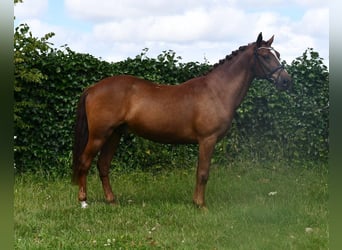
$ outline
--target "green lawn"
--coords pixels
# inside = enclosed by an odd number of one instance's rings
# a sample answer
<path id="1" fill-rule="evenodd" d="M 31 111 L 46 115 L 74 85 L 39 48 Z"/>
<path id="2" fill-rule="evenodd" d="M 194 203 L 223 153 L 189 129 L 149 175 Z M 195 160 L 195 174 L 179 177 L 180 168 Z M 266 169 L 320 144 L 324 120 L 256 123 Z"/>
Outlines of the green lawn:
<path id="1" fill-rule="evenodd" d="M 86 209 L 81 209 L 77 201 L 77 187 L 71 185 L 69 179 L 52 180 L 27 174 L 16 176 L 14 190 L 14 212 L 15 248 L 20 249 L 151 249 L 264 249 L 328 249 L 328 210 L 327 166 L 317 166 L 310 169 L 288 166 L 284 163 L 256 163 L 246 162 L 232 164 L 228 167 L 212 167 L 206 193 L 208 212 L 194 207 L 191 202 L 195 176 L 195 169 L 182 169 L 166 170 L 156 173 L 138 171 L 127 173 L 113 171 L 111 175 L 114 191 L 118 197 L 120 204 L 114 207 L 105 203 L 99 178 L 93 174 L 88 177 L 88 200 L 90 206 Z"/>

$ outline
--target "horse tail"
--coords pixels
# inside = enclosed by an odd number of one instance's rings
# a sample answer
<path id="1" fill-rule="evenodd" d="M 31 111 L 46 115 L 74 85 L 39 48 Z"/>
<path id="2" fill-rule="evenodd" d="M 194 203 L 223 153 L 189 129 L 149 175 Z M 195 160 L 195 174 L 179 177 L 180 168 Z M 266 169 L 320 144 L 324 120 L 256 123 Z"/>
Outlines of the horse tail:
<path id="1" fill-rule="evenodd" d="M 85 91 L 84 91 L 79 100 L 77 109 L 76 114 L 76 121 L 74 129 L 74 133 L 73 156 L 73 164 L 72 183 L 76 184 L 77 185 L 79 180 L 78 180 L 80 169 L 80 158 L 87 144 L 88 140 L 88 134 L 89 136 L 87 117 L 85 105 L 86 99 L 88 94 L 87 90 Z"/>

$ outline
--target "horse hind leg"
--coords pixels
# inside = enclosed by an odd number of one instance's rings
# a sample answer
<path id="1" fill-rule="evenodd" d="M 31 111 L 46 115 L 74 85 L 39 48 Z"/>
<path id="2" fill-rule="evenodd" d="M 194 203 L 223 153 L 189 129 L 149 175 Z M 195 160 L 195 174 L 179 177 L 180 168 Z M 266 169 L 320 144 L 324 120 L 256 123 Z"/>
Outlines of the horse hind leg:
<path id="1" fill-rule="evenodd" d="M 102 184 L 103 189 L 105 196 L 107 202 L 111 204 L 115 204 L 116 200 L 111 187 L 109 177 L 109 171 L 111 163 L 111 161 L 115 153 L 121 137 L 121 134 L 117 132 L 113 132 L 111 136 L 110 136 L 102 147 L 100 153 L 97 164 L 97 166 Z"/>
<path id="2" fill-rule="evenodd" d="M 96 140 L 89 138 L 89 139 L 84 151 L 81 156 L 80 159 L 78 175 L 78 184 L 79 188 L 78 199 L 80 201 L 81 205 L 82 208 L 86 208 L 88 205 L 86 201 L 87 201 L 87 175 L 89 170 L 91 166 L 92 161 L 100 149 L 103 142 L 102 140 Z"/>

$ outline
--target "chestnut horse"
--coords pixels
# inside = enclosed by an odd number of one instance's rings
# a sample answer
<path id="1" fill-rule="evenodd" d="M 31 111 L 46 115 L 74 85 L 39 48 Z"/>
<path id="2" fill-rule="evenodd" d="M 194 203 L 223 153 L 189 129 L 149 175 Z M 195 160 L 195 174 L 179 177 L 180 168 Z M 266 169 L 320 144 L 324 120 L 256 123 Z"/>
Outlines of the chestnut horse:
<path id="1" fill-rule="evenodd" d="M 106 78 L 85 90 L 80 98 L 77 110 L 73 156 L 73 182 L 79 186 L 78 198 L 83 208 L 87 206 L 86 201 L 87 197 L 86 178 L 93 159 L 99 153 L 97 165 L 106 200 L 110 203 L 115 203 L 115 197 L 112 191 L 108 175 L 112 159 L 124 131 L 129 131 L 147 139 L 163 143 L 199 143 L 199 153 L 193 202 L 200 207 L 205 207 L 204 193 L 209 174 L 209 168 L 215 144 L 226 135 L 230 127 L 236 109 L 242 101 L 250 85 L 254 78 L 266 79 L 274 83 L 280 89 L 287 89 L 291 84 L 291 78 L 284 68 L 279 59 L 279 53 L 271 47 L 274 35 L 267 41 L 263 41 L 261 32 L 256 41 L 246 46 L 242 46 L 217 64 L 205 75 L 191 79 L 181 84 L 174 86 L 161 85 L 129 75 L 121 75 Z"/>

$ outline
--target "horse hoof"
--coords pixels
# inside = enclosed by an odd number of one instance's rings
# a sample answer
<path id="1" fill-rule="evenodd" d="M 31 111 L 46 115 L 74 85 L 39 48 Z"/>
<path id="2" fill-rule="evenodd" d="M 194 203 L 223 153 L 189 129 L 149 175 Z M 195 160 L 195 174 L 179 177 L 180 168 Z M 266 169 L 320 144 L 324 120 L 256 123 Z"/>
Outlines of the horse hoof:
<path id="1" fill-rule="evenodd" d="M 193 202 L 193 203 L 195 206 L 196 207 L 202 211 L 207 212 L 208 210 L 208 209 L 205 204 L 206 203 L 201 202 L 201 203 L 194 201 Z"/>
<path id="2" fill-rule="evenodd" d="M 206 206 L 203 206 L 199 207 L 200 211 L 204 213 L 208 213 L 209 211 L 209 210 Z"/>
<path id="3" fill-rule="evenodd" d="M 196 208 L 200 211 L 206 213 L 209 211 L 209 210 L 206 205 L 201 204 L 203 205 L 195 204 Z"/>
<path id="4" fill-rule="evenodd" d="M 107 201 L 107 205 L 108 204 L 111 206 L 116 206 L 119 204 L 115 201 Z"/>
<path id="5" fill-rule="evenodd" d="M 87 209 L 88 205 L 86 201 L 81 201 L 81 208 L 85 209 L 86 207 Z"/>

